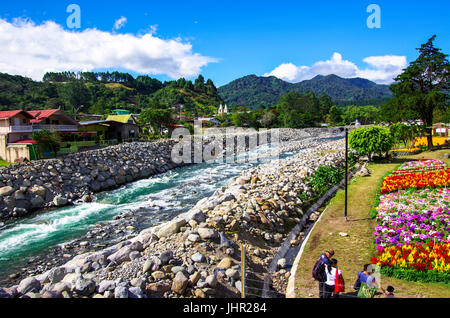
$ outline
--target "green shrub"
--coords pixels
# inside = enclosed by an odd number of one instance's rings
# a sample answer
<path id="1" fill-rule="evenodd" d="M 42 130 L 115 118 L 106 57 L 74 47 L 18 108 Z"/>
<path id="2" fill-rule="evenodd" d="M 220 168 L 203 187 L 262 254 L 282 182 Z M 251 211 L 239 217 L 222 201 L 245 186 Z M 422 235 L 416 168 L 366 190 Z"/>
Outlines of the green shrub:
<path id="1" fill-rule="evenodd" d="M 431 283 L 436 283 L 441 282 L 446 284 L 450 283 L 450 273 L 446 273 L 433 270 L 425 271 L 421 271 L 410 269 L 399 268 L 383 266 L 381 269 L 381 273 L 386 276 L 404 280 L 416 282 Z"/>
<path id="2" fill-rule="evenodd" d="M 329 166 L 319 166 L 315 172 L 312 178 L 311 183 L 315 192 L 319 195 L 323 194 L 327 191 L 333 186 L 339 183 L 343 178 L 343 176 L 339 169 L 333 168 Z"/>
<path id="3" fill-rule="evenodd" d="M 370 161 L 375 153 L 381 156 L 388 153 L 392 148 L 394 144 L 394 141 L 389 129 L 383 127 L 377 126 L 373 126 L 373 127 L 357 129 L 352 131 L 349 135 L 349 144 L 350 148 L 357 151 L 359 155 L 367 155 Z"/>

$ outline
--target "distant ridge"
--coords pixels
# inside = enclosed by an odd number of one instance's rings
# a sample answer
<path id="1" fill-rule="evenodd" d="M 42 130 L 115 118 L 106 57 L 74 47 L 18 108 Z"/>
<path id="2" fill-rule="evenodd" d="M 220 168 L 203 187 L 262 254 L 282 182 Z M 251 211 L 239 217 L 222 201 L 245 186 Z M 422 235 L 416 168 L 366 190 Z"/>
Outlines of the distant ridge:
<path id="1" fill-rule="evenodd" d="M 345 79 L 335 75 L 329 75 L 325 76 L 319 75 L 310 80 L 306 80 L 298 83 L 289 83 L 273 76 L 267 77 L 262 77 L 254 75 L 249 75 L 233 81 L 228 84 L 218 88 L 219 95 L 230 105 L 239 105 L 254 108 L 261 106 L 267 107 L 276 104 L 281 96 L 286 93 L 293 91 L 301 93 L 313 92 L 318 96 L 324 93 L 332 98 L 335 103 L 339 105 L 346 105 L 350 104 L 359 105 L 370 104 L 379 105 L 393 96 L 387 85 L 380 85 L 366 79 L 358 78 Z"/>

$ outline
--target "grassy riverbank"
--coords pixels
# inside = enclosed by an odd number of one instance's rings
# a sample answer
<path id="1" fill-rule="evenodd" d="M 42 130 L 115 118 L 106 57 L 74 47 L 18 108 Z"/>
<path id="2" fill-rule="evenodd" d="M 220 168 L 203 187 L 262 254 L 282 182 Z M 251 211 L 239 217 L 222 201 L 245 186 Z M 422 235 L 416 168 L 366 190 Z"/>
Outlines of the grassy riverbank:
<path id="1" fill-rule="evenodd" d="M 441 159 L 444 153 L 450 150 L 440 150 L 401 158 L 391 163 L 372 163 L 368 167 L 371 172 L 370 177 L 355 177 L 349 185 L 348 204 L 348 211 L 349 221 L 345 223 L 344 214 L 344 191 L 339 191 L 335 197 L 331 200 L 325 213 L 315 227 L 309 238 L 298 267 L 295 290 L 297 297 L 318 297 L 318 290 L 317 283 L 311 277 L 312 268 L 319 255 L 327 249 L 335 249 L 335 258 L 339 261 L 338 266 L 343 272 L 346 283 L 346 292 L 353 292 L 352 287 L 358 273 L 366 263 L 370 263 L 370 258 L 375 255 L 375 245 L 373 237 L 373 233 L 377 220 L 370 218 L 376 196 L 384 176 L 395 168 L 406 159 L 419 159 L 423 158 L 438 159 L 450 164 L 450 159 Z M 389 277 L 382 276 L 382 286 L 393 285 L 396 289 L 396 296 L 401 297 L 450 297 L 450 286 L 445 284 L 410 282 Z M 347 233 L 349 236 L 340 236 L 339 233 Z"/>

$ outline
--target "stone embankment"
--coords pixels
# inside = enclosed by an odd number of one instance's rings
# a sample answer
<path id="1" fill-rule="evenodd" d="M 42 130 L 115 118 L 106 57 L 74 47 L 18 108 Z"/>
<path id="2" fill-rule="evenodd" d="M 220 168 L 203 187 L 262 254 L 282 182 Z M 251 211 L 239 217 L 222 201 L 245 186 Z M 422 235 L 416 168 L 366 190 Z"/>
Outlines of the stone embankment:
<path id="1" fill-rule="evenodd" d="M 308 201 L 314 194 L 309 179 L 319 165 L 342 166 L 344 141 L 335 141 L 319 144 L 294 156 L 258 166 L 231 180 L 228 185 L 220 189 L 210 197 L 200 201 L 191 210 L 169 222 L 142 231 L 139 235 L 103 250 L 78 255 L 67 263 L 37 276 L 24 279 L 16 286 L 0 289 L 0 297 L 42 297 L 46 298 L 65 297 L 121 298 L 170 297 L 239 297 L 241 286 L 239 245 L 244 242 L 247 246 L 247 262 L 254 271 L 263 272 L 269 265 L 278 248 L 294 225 L 298 223 L 309 205 Z M 261 280 L 260 288 L 264 277 L 254 276 L 254 280 Z"/>
<path id="2" fill-rule="evenodd" d="M 172 162 L 170 149 L 176 142 L 167 140 L 150 143 L 129 143 L 97 150 L 72 154 L 60 159 L 34 161 L 28 164 L 6 167 L 0 171 L 0 204 L 1 218 L 5 219 L 19 217 L 25 215 L 29 212 L 38 209 L 64 206 L 79 200 L 87 202 L 91 201 L 93 193 L 116 188 L 130 182 L 170 170 L 179 166 Z"/>

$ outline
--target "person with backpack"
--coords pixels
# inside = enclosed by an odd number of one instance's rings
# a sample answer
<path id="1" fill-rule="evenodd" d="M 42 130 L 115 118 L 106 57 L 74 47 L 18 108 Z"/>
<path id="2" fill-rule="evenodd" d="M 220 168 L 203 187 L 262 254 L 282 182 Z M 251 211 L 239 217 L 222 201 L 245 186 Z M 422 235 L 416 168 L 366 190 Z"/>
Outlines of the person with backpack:
<path id="1" fill-rule="evenodd" d="M 373 298 L 378 289 L 378 285 L 373 274 L 372 265 L 368 264 L 364 265 L 364 270 L 358 273 L 358 279 L 356 282 L 354 287 L 358 292 L 357 296 L 360 298 Z"/>
<path id="2" fill-rule="evenodd" d="M 368 266 L 369 268 L 370 264 L 365 264 L 363 270 L 363 271 L 358 272 L 357 277 L 357 279 L 353 287 L 356 292 L 360 292 L 359 291 L 361 287 L 361 282 L 366 282 L 368 277 L 370 276 L 369 272 L 368 271 Z"/>
<path id="3" fill-rule="evenodd" d="M 337 268 L 337 260 L 333 258 L 329 261 L 327 265 L 325 265 L 326 269 L 326 275 L 327 279 L 325 283 L 325 293 L 324 298 L 338 298 L 340 292 L 345 292 L 345 282 L 342 273 L 342 271 Z"/>
<path id="4" fill-rule="evenodd" d="M 325 286 L 326 278 L 325 267 L 329 262 L 331 257 L 334 256 L 334 250 L 328 250 L 320 256 L 313 267 L 312 276 L 319 284 L 319 298 L 324 298 Z"/>

